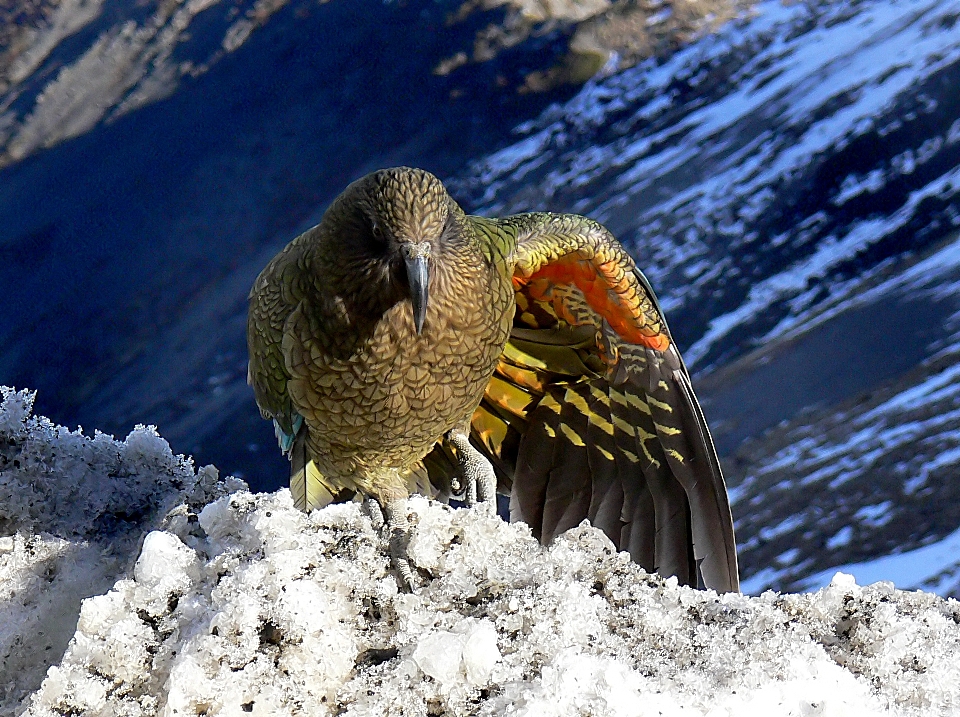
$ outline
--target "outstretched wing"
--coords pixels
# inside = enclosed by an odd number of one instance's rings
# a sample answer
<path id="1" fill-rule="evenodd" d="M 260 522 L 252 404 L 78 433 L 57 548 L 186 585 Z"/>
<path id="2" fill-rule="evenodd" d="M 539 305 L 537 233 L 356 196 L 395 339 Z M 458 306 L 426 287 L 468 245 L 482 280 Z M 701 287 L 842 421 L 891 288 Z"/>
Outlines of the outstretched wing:
<path id="1" fill-rule="evenodd" d="M 511 485 L 511 517 L 528 523 L 543 543 L 587 518 L 646 569 L 677 577 L 681 582 L 730 592 L 739 588 L 735 540 L 726 489 L 712 440 L 681 358 L 673 342 L 651 286 L 622 247 L 600 224 L 575 215 L 527 214 L 501 219 L 519 236 L 514 277 L 517 305 L 512 335 L 472 422 L 473 441 L 490 457 L 504 486 Z"/>

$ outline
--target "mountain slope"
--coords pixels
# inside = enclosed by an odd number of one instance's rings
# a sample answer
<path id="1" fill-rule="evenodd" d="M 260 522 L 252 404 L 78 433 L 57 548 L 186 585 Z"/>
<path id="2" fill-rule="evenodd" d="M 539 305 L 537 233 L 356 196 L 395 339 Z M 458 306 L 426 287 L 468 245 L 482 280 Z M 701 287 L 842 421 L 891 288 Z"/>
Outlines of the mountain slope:
<path id="1" fill-rule="evenodd" d="M 259 488 L 279 485 L 287 467 L 273 449 L 269 425 L 260 420 L 246 387 L 243 324 L 246 291 L 263 265 L 283 244 L 316 221 L 328 201 L 351 180 L 376 167 L 407 162 L 446 175 L 505 141 L 512 126 L 576 91 L 558 75 L 534 92 L 522 91 L 531 76 L 562 66 L 580 27 L 642 22 L 651 48 L 667 50 L 712 28 L 736 12 L 741 0 L 718 0 L 670 11 L 673 4 L 554 3 L 531 14 L 530 3 L 409 2 L 286 0 L 35 0 L 0 11 L 0 272 L 0 282 L 18 288 L 0 298 L 0 374 L 5 382 L 38 390 L 38 408 L 61 419 L 124 435 L 136 422 L 157 423 L 177 448 L 251 477 Z M 619 46 L 614 43 L 603 51 L 608 71 L 640 55 L 608 57 Z M 469 50 L 472 56 L 456 67 L 446 61 Z"/>
<path id="2" fill-rule="evenodd" d="M 960 457 L 954 449 L 955 401 L 949 379 L 959 357 L 954 347 L 960 186 L 960 49 L 956 42 L 960 2 L 760 3 L 755 18 L 738 22 L 661 62 L 652 61 L 594 84 L 519 129 L 516 143 L 474 163 L 452 185 L 482 214 L 546 208 L 587 213 L 607 223 L 630 247 L 658 291 L 687 357 L 733 488 L 742 566 L 750 588 L 796 589 L 832 566 L 861 562 L 943 540 L 960 525 L 960 503 L 952 485 Z M 949 594 L 958 588 L 931 566 L 930 584 Z"/>
<path id="3" fill-rule="evenodd" d="M 952 90 L 960 78 L 960 51 L 954 39 L 960 3 L 917 0 L 911 2 L 761 3 L 754 18 L 738 22 L 659 63 L 654 60 L 588 87 L 573 100 L 522 126 L 517 143 L 475 163 L 452 184 L 476 212 L 502 213 L 544 206 L 582 211 L 608 224 L 626 242 L 660 291 L 695 368 L 721 363 L 775 337 L 868 280 L 886 259 L 932 246 L 960 222 L 956 214 L 960 155 L 960 99 Z"/>

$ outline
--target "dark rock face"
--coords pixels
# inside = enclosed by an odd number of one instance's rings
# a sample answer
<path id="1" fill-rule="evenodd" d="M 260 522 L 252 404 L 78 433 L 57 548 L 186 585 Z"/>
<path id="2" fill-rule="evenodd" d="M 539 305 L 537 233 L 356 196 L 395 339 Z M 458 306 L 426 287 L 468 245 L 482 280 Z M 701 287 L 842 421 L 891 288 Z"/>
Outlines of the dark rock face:
<path id="1" fill-rule="evenodd" d="M 57 7 L 93 17 L 53 44 L 49 54 L 0 54 L 1 90 L 0 279 L 6 287 L 0 319 L 0 381 L 38 389 L 37 410 L 58 420 L 125 434 L 137 422 L 156 423 L 172 445 L 267 489 L 284 483 L 286 468 L 245 384 L 244 304 L 251 280 L 281 245 L 317 220 L 327 202 L 350 180 L 377 166 L 412 163 L 447 177 L 453 193 L 470 212 L 496 214 L 535 209 L 581 212 L 603 221 L 628 244 L 657 289 L 693 370 L 734 490 L 744 574 L 758 576 L 751 587 L 798 587 L 819 570 L 939 540 L 960 524 L 947 477 L 955 471 L 953 393 L 935 382 L 955 364 L 958 266 L 952 255 L 960 222 L 960 53 L 956 40 L 960 1 L 760 2 L 752 13 L 670 54 L 590 81 L 578 91 L 554 81 L 578 32 L 607 25 L 604 17 L 550 19 L 484 61 L 444 63 L 497 23 L 507 26 L 523 3 L 465 14 L 449 25 L 456 3 L 311 2 L 145 4 L 76 0 L 30 7 L 38 27 L 49 33 Z M 549 79 L 546 94 L 517 93 L 532 78 Z"/>

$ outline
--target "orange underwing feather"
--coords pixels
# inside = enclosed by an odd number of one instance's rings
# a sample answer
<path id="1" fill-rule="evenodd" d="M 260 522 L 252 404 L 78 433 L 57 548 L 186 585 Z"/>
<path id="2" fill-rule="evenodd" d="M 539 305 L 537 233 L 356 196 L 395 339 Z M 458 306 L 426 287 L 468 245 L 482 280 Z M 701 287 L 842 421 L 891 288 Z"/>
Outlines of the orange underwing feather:
<path id="1" fill-rule="evenodd" d="M 545 263 L 526 277 L 522 270 L 514 274 L 513 282 L 518 294 L 524 294 L 537 301 L 549 300 L 556 285 L 573 285 L 579 289 L 591 307 L 626 341 L 662 351 L 669 346 L 670 340 L 659 317 L 651 317 L 641 301 L 640 284 L 633 272 L 626 272 L 620 262 L 601 249 L 588 258 L 580 252 L 574 252 Z M 573 323 L 562 307 L 553 307 L 569 322 Z"/>

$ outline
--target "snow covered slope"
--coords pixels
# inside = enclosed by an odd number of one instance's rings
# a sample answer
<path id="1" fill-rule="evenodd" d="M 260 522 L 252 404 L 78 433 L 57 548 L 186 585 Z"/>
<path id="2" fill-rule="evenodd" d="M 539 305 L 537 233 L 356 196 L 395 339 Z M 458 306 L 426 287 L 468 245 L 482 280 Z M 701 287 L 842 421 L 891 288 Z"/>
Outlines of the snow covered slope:
<path id="1" fill-rule="evenodd" d="M 857 302 L 870 307 L 875 296 L 883 296 L 887 316 L 895 316 L 899 304 L 916 317 L 924 307 L 943 305 L 941 325 L 930 328 L 925 343 L 931 355 L 904 375 L 838 404 L 809 410 L 747 445 L 735 457 L 742 480 L 733 493 L 739 516 L 741 555 L 748 564 L 763 567 L 744 588 L 750 590 L 774 585 L 783 590 L 820 585 L 828 576 L 820 571 L 836 566 L 862 576 L 882 576 L 903 588 L 922 587 L 945 595 L 960 596 L 960 559 L 956 531 L 960 521 L 960 350 L 960 244 L 954 242 L 857 298 Z"/>
<path id="2" fill-rule="evenodd" d="M 305 514 L 294 508 L 288 490 L 251 496 L 237 480 L 219 481 L 212 466 L 198 472 L 151 429 L 139 428 L 121 443 L 99 433 L 92 438 L 30 415 L 31 393 L 4 390 L 0 417 L 0 524 L 7 535 L 0 544 L 0 715 L 39 717 L 219 715 L 491 715 L 628 717 L 644 715 L 735 717 L 898 715 L 947 716 L 960 711 L 960 603 L 927 593 L 898 591 L 889 582 L 863 587 L 841 574 L 816 594 L 748 596 L 696 591 L 645 573 L 599 531 L 582 525 L 543 549 L 524 524 L 510 525 L 484 512 L 454 509 L 416 497 L 408 502 L 413 530 L 409 551 L 422 583 L 415 594 L 398 593 L 385 541 L 355 502 Z"/>
<path id="3" fill-rule="evenodd" d="M 39 685 L 48 666 L 58 660 L 76 628 L 81 599 L 107 591 L 118 578 L 128 573 L 145 532 L 159 525 L 163 516 L 180 504 L 199 507 L 229 491 L 246 487 L 236 479 L 219 480 L 215 468 L 208 466 L 196 471 L 191 461 L 172 454 L 166 441 L 151 427 L 138 426 L 122 443 L 96 431 L 92 437 L 31 415 L 35 393 L 0 387 L 0 716 L 19 714 L 18 703 Z"/>
<path id="4" fill-rule="evenodd" d="M 775 0 L 757 5 L 755 17 L 732 24 L 658 64 L 653 61 L 598 82 L 519 129 L 517 143 L 475 163 L 452 184 L 476 212 L 496 214 L 549 207 L 586 213 L 606 223 L 626 242 L 661 294 L 677 333 L 689 344 L 688 362 L 700 369 L 783 335 L 823 307 L 855 292 L 900 253 L 922 251 L 960 224 L 960 94 L 960 44 L 956 42 L 960 2 L 932 0 L 781 3 Z"/>

